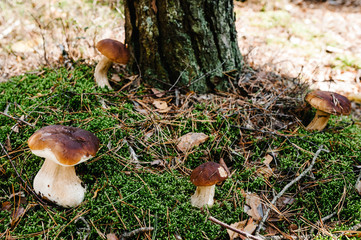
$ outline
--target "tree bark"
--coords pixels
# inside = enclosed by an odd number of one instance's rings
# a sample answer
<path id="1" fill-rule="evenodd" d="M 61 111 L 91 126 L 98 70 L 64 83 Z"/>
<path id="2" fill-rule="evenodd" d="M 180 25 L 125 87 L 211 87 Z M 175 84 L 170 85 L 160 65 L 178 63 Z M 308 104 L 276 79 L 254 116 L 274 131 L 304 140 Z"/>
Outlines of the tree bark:
<path id="1" fill-rule="evenodd" d="M 140 72 L 143 79 L 157 86 L 170 90 L 176 87 L 184 87 L 190 90 L 205 93 L 216 89 L 225 90 L 229 87 L 230 81 L 226 78 L 236 77 L 241 68 L 241 55 L 237 43 L 237 36 L 234 23 L 235 17 L 233 10 L 233 0 L 125 0 L 125 18 L 126 42 L 133 55 L 129 64 L 131 70 Z"/>

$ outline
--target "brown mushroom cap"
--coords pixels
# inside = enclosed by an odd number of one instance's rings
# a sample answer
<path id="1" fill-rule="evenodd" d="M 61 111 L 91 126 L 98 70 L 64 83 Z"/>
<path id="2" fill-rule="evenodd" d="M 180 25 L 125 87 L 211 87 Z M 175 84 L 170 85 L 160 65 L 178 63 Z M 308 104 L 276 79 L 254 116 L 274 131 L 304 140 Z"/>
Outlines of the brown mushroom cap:
<path id="1" fill-rule="evenodd" d="M 190 177 L 191 182 L 196 186 L 211 186 L 216 184 L 216 183 L 224 181 L 228 176 L 227 172 L 226 171 L 220 164 L 213 162 L 207 162 L 202 164 L 193 170 Z"/>
<path id="2" fill-rule="evenodd" d="M 316 90 L 311 92 L 306 95 L 305 100 L 306 101 L 312 106 L 319 110 L 323 111 L 330 114 L 339 115 L 349 115 L 351 112 L 351 102 L 344 96 L 333 92 Z"/>
<path id="3" fill-rule="evenodd" d="M 116 40 L 110 39 L 103 39 L 96 44 L 96 48 L 106 57 L 110 59 L 112 61 L 121 64 L 127 64 L 129 60 L 130 56 L 130 53 L 127 47 L 122 43 Z"/>
<path id="4" fill-rule="evenodd" d="M 56 159 L 51 159 L 58 162 L 58 164 L 65 165 L 73 166 L 94 156 L 98 150 L 99 146 L 99 141 L 97 137 L 92 133 L 88 131 L 74 127 L 65 126 L 57 125 L 53 125 L 44 127 L 35 132 L 28 140 L 28 145 L 35 155 L 39 155 L 35 153 L 37 152 L 50 150 Z M 41 157 L 45 157 L 42 153 Z"/>

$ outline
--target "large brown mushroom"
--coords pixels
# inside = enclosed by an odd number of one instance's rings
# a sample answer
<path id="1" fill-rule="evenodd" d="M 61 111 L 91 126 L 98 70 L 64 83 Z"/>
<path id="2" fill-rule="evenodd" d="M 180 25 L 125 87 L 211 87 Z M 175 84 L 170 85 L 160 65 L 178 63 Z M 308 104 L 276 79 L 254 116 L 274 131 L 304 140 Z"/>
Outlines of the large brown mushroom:
<path id="1" fill-rule="evenodd" d="M 99 87 L 104 88 L 106 85 L 109 89 L 113 89 L 110 85 L 108 80 L 107 73 L 109 68 L 112 64 L 114 62 L 119 64 L 126 65 L 130 58 L 130 53 L 127 47 L 122 43 L 116 40 L 110 39 L 103 39 L 96 44 L 96 47 L 103 56 L 99 63 L 97 65 L 95 69 L 94 76 L 96 82 Z"/>
<path id="2" fill-rule="evenodd" d="M 28 140 L 28 144 L 33 154 L 45 158 L 44 163 L 40 170 L 35 177 L 33 185 L 35 192 L 45 198 L 63 207 L 74 207 L 78 205 L 84 200 L 85 188 L 81 185 L 81 181 L 76 174 L 74 166 L 91 158 L 94 157 L 99 147 L 99 139 L 93 134 L 85 130 L 73 127 L 56 125 L 52 125 L 40 129 L 33 134 Z"/>
<path id="3" fill-rule="evenodd" d="M 336 115 L 349 115 L 351 112 L 351 103 L 345 96 L 338 94 L 334 92 L 316 90 L 306 94 L 305 101 L 309 103 L 313 107 L 317 109 L 316 114 L 312 121 L 307 125 L 306 129 L 311 131 L 313 130 L 322 131 L 326 126 L 331 114 Z"/>
<path id="4" fill-rule="evenodd" d="M 220 164 L 213 162 L 207 162 L 202 164 L 193 170 L 190 177 L 191 182 L 197 187 L 195 193 L 191 197 L 191 202 L 192 206 L 196 207 L 201 208 L 205 206 L 212 207 L 214 202 L 215 185 L 220 182 L 224 181 L 228 176 L 226 170 Z"/>

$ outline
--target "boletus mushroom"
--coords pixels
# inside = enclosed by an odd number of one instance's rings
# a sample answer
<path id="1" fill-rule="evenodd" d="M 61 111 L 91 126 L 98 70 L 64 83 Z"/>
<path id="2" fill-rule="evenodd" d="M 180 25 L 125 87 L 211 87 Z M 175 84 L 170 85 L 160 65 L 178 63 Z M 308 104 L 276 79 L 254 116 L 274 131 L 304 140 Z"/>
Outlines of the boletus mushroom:
<path id="1" fill-rule="evenodd" d="M 85 189 L 82 185 L 80 179 L 76 174 L 74 166 L 91 158 L 94 157 L 99 147 L 99 140 L 94 134 L 88 131 L 74 127 L 56 125 L 52 125 L 40 129 L 33 134 L 28 140 L 28 145 L 34 155 L 45 158 L 45 160 L 40 170 L 35 177 L 33 185 L 35 192 L 44 198 L 64 207 L 74 207 L 80 204 L 84 200 Z"/>
<path id="2" fill-rule="evenodd" d="M 196 207 L 201 208 L 205 206 L 212 207 L 214 202 L 215 186 L 216 184 L 221 182 L 225 180 L 228 176 L 226 171 L 220 164 L 213 162 L 207 162 L 202 164 L 193 170 L 190 177 L 191 182 L 197 187 L 195 193 L 191 197 L 191 202 L 192 206 Z"/>
<path id="3" fill-rule="evenodd" d="M 312 121 L 307 125 L 306 129 L 311 131 L 314 130 L 320 131 L 324 129 L 327 124 L 331 114 L 336 115 L 349 115 L 351 112 L 351 102 L 344 96 L 334 92 L 316 90 L 312 91 L 305 96 L 305 101 L 309 103 L 313 107 L 317 109 L 316 114 Z"/>
<path id="4" fill-rule="evenodd" d="M 116 40 L 110 39 L 103 39 L 96 44 L 96 47 L 103 56 L 99 63 L 97 64 L 95 69 L 94 76 L 96 82 L 99 87 L 104 88 L 106 85 L 109 89 L 113 89 L 112 88 L 109 83 L 107 75 L 108 70 L 112 64 L 114 62 L 119 64 L 126 65 L 130 58 L 130 53 L 128 48 L 122 43 Z"/>

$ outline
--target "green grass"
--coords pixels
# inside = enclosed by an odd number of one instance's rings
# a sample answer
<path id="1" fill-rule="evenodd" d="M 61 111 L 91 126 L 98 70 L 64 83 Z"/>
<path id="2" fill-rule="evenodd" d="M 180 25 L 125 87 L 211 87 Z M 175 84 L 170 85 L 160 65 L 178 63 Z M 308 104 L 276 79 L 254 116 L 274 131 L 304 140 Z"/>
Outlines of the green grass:
<path id="1" fill-rule="evenodd" d="M 7 236 L 41 239 L 47 236 L 51 239 L 81 239 L 89 232 L 88 239 L 100 238 L 98 231 L 103 234 L 113 232 L 118 235 L 145 226 L 151 226 L 155 228 L 149 235 L 151 239 L 176 239 L 176 234 L 185 239 L 228 239 L 226 230 L 206 219 L 210 214 L 229 225 L 249 218 L 243 210 L 244 203 L 241 191 L 253 192 L 272 200 L 273 196 L 272 189 L 278 192 L 308 166 L 313 156 L 306 152 L 316 152 L 321 143 L 330 149 L 330 153 L 321 153 L 312 172 L 288 190 L 288 195 L 295 199 L 293 204 L 284 206 L 279 210 L 293 212 L 286 218 L 300 227 L 308 227 L 300 216 L 314 223 L 326 215 L 339 211 L 340 222 L 338 229 L 345 229 L 360 220 L 361 202 L 353 187 L 358 176 L 353 167 L 360 165 L 361 153 L 359 144 L 361 140 L 361 129 L 347 118 L 332 118 L 328 130 L 320 133 L 310 133 L 300 128 L 294 135 L 284 131 L 285 136 L 273 135 L 263 138 L 258 138 L 244 130 L 242 137 L 253 142 L 244 152 L 240 144 L 240 115 L 221 112 L 221 107 L 214 104 L 194 103 L 183 113 L 177 112 L 172 115 L 152 114 L 147 115 L 138 113 L 135 99 L 146 101 L 149 94 L 144 86 L 135 94 L 102 90 L 95 87 L 92 68 L 87 66 L 76 66 L 73 70 L 59 69 L 45 69 L 35 73 L 16 77 L 5 83 L 0 83 L 0 110 L 18 118 L 26 116 L 25 120 L 36 127 L 20 124 L 17 131 L 11 130 L 17 121 L 0 114 L 0 142 L 7 145 L 13 161 L 24 180 L 31 184 L 43 160 L 31 153 L 25 142 L 36 130 L 48 125 L 57 124 L 79 127 L 95 133 L 101 143 L 101 147 L 95 159 L 76 166 L 77 173 L 87 187 L 86 199 L 80 206 L 73 209 L 65 209 L 51 205 L 46 209 L 39 205 L 35 197 L 25 190 L 6 157 L 2 153 L 0 160 L 0 203 L 11 202 L 11 210 L 0 209 L 0 236 L 7 231 Z M 189 181 L 189 171 L 205 161 L 218 161 L 222 156 L 235 174 L 222 185 L 216 187 L 215 206 L 208 211 L 203 212 L 190 206 L 190 197 L 196 189 Z M 174 140 L 191 131 L 209 134 L 211 138 L 186 156 L 175 148 Z M 279 153 L 271 165 L 275 174 L 267 179 L 255 172 L 268 150 L 273 150 Z M 137 168 L 131 161 L 128 144 L 134 149 L 141 162 L 151 162 L 155 160 L 164 160 L 167 166 L 163 169 L 146 163 Z M 16 221 L 12 221 L 12 211 L 19 206 L 18 198 L 8 198 L 12 193 L 24 192 L 26 201 L 19 204 L 27 211 Z M 275 224 L 283 231 L 288 232 L 289 221 L 282 221 Z M 105 99 L 108 109 L 101 108 L 100 99 Z M 152 131 L 151 137 L 145 138 L 146 133 Z M 140 238 L 145 239 L 145 235 L 141 233 Z M 328 221 L 338 220 L 337 216 Z M 80 215 L 84 220 L 76 220 Z"/>

